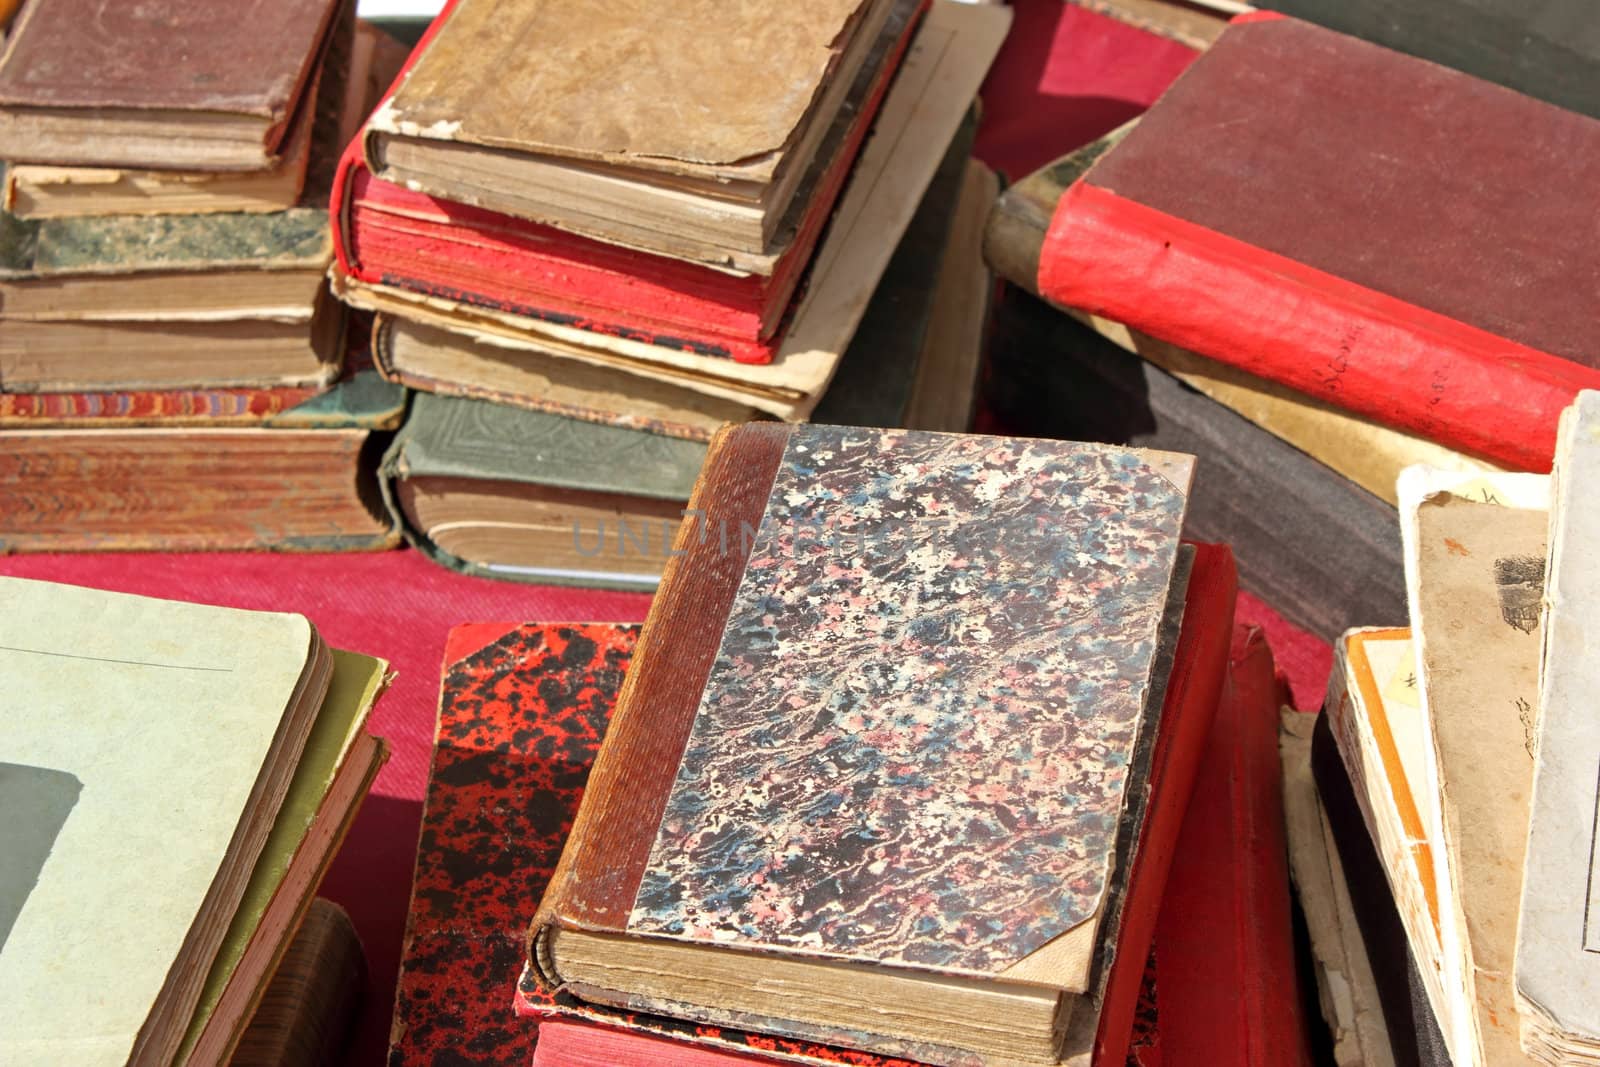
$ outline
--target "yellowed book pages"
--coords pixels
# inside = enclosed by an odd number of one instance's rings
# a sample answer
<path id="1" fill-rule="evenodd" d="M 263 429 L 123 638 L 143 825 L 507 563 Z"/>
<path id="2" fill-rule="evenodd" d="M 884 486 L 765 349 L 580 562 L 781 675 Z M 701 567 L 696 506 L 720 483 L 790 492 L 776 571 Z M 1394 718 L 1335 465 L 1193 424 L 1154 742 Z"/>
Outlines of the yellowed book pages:
<path id="1" fill-rule="evenodd" d="M 1006 35 L 1011 17 L 1010 9 L 934 0 L 882 107 L 871 138 L 864 147 L 812 265 L 812 279 L 778 353 L 769 365 L 750 365 L 459 304 L 387 286 L 368 285 L 334 273 L 335 293 L 352 305 L 446 327 L 463 325 L 537 352 L 620 369 L 742 403 L 789 421 L 806 421 L 831 380 L 883 272 Z"/>
<path id="2" fill-rule="evenodd" d="M 1455 1004 L 1445 995 L 1438 927 L 1436 876 L 1428 828 L 1435 818 L 1433 795 L 1424 788 L 1429 737 L 1422 717 L 1414 648 L 1409 628 L 1349 630 L 1335 645 L 1335 662 L 1324 707 L 1367 831 L 1375 845 L 1432 1010 L 1448 1042 Z"/>
<path id="3" fill-rule="evenodd" d="M 1447 471 L 1482 473 L 1503 470 L 1492 462 L 1468 456 L 1431 441 L 1370 421 L 1275 383 L 1203 357 L 1110 320 L 1077 312 L 1071 312 L 1104 336 L 1168 372 L 1391 504 L 1396 504 L 1395 486 L 1400 472 L 1408 466 L 1424 465 Z"/>
<path id="4" fill-rule="evenodd" d="M 1428 834 L 1433 842 L 1445 995 L 1462 1006 L 1451 1015 L 1449 1044 L 1457 1067 L 1499 1067 L 1529 1062 L 1520 1049 L 1512 973 L 1533 771 L 1532 749 L 1539 696 L 1540 604 L 1543 588 L 1549 477 L 1532 474 L 1471 476 L 1411 467 L 1403 474 L 1398 489 L 1413 637 L 1416 643 L 1424 720 L 1431 742 L 1426 751 L 1427 788 L 1439 802 Z"/>
<path id="5" fill-rule="evenodd" d="M 1394 1057 L 1366 947 L 1356 920 L 1339 854 L 1322 809 L 1310 763 L 1311 742 L 1317 716 L 1283 708 L 1280 717 L 1279 748 L 1283 771 L 1283 788 L 1290 871 L 1306 921 L 1314 959 L 1320 1009 L 1333 1041 L 1333 1059 L 1341 1067 L 1394 1067 Z"/>
<path id="6" fill-rule="evenodd" d="M 211 965 L 199 1003 L 188 1025 L 175 1065 L 191 1063 L 191 1053 L 213 1015 L 265 913 L 273 901 L 306 834 L 356 739 L 365 731 L 368 715 L 385 685 L 389 670 L 386 661 L 333 649 L 334 669 L 328 692 L 307 741 L 287 793 L 221 947 Z"/>
<path id="7" fill-rule="evenodd" d="M 0 811 L 0 1062 L 35 1067 L 90 1067 L 170 1061 L 266 837 L 292 769 L 327 685 L 332 663 L 311 624 L 301 616 L 207 607 L 13 578 L 0 578 Z"/>

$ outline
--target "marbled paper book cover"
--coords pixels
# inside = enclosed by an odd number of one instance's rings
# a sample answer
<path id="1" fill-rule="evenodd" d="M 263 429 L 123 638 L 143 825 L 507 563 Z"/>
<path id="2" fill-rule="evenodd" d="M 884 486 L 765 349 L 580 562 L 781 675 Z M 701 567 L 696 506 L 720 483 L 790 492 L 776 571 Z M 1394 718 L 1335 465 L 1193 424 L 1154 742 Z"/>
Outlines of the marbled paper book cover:
<path id="1" fill-rule="evenodd" d="M 829 427 L 752 424 L 724 431 L 713 445 L 655 604 L 571 841 L 536 921 L 533 966 L 541 970 L 540 934 L 552 925 L 828 961 L 1024 982 L 1084 993 L 1117 858 L 1115 845 L 1154 669 L 1193 465 L 1190 456 L 1067 442 Z"/>

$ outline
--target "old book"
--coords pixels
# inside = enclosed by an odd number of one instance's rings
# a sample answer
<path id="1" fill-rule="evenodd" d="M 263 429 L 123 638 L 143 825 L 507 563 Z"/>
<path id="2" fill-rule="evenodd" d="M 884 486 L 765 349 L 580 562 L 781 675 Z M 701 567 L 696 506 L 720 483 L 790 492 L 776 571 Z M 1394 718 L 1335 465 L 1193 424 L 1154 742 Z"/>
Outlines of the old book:
<path id="1" fill-rule="evenodd" d="M 705 452 L 704 444 L 638 430 L 607 426 L 486 402 L 421 393 L 415 396 L 409 418 L 384 457 L 380 478 L 388 505 L 409 539 L 430 557 L 456 570 L 538 582 L 652 589 L 660 577 Z"/>
<path id="2" fill-rule="evenodd" d="M 303 1067 L 329 1067 L 344 1062 L 343 1051 L 351 1022 L 359 1009 L 367 962 L 356 929 L 344 909 L 322 898 L 314 900 L 262 999 L 228 1067 L 282 1067 L 288 1063 Z"/>
<path id="3" fill-rule="evenodd" d="M 1160 805 L 1145 790 L 1167 763 L 1148 764 L 1161 677 L 1155 655 L 1177 558 L 1177 535 L 1192 465 L 1189 457 L 1058 443 L 906 432 L 746 424 L 716 437 L 689 506 L 707 525 L 681 531 L 594 780 L 532 931 L 531 965 L 545 985 L 592 1001 L 667 1013 L 946 1063 L 961 1055 L 1056 1062 L 1076 1003 L 1092 1021 L 1113 974 L 1142 969 L 1146 950 L 1119 939 L 1130 916 L 1145 918 L 1157 878 L 1138 880 L 1140 816 Z M 1029 678 L 993 682 L 1013 692 L 1002 704 L 967 701 L 948 688 L 949 660 L 928 658 L 955 640 L 1039 647 L 1043 660 Z M 706 790 L 753 773 L 772 782 L 758 807 L 738 816 L 708 801 Z M 1072 786 L 1028 769 L 1026 753 L 1046 734 L 1055 750 L 1083 751 Z M 939 870 L 901 857 L 953 855 L 977 841 L 956 825 L 979 833 L 989 858 L 952 887 Z M 1119 646 L 1116 682 L 1074 662 L 1080 626 Z M 715 875 L 708 818 L 720 820 L 749 862 L 732 885 Z M 878 767 L 958 814 L 934 826 L 917 822 Z M 792 678 L 782 714 L 751 716 L 748 677 Z M 1012 767 L 1007 783 L 988 799 L 965 792 L 987 758 Z M 973 646 L 961 691 L 979 692 L 1000 665 Z M 1026 622 L 990 592 L 1033 586 Z M 1080 679 L 1076 697 L 1038 687 L 1060 670 Z M 781 843 L 765 829 L 815 817 L 811 830 Z M 948 737 L 949 757 L 929 759 L 928 737 Z M 1105 493 L 1119 499 L 1114 520 L 1092 503 Z M 853 783 L 838 791 L 813 784 L 843 772 Z M 820 657 L 848 667 L 820 674 L 804 666 Z M 790 996 L 765 996 L 763 979 L 781 979 Z M 1013 740 L 999 750 L 981 739 L 994 729 Z M 847 737 L 878 737 L 852 755 Z M 782 763 L 747 755 L 787 749 Z M 637 799 L 628 813 L 612 802 L 623 794 Z M 1048 888 L 1023 873 L 1049 870 Z M 640 984 L 635 963 L 660 976 Z M 861 501 L 841 514 L 834 501 Z"/>
<path id="4" fill-rule="evenodd" d="M 8 160 L 72 164 L 228 170 L 263 170 L 273 165 L 320 56 L 320 47 L 341 6 L 339 0 L 309 0 L 236 9 L 197 0 L 162 0 L 158 3 L 106 7 L 86 0 L 29 4 L 0 52 L 0 133 Z M 182 64 L 154 62 L 152 57 L 183 55 Z"/>
<path id="5" fill-rule="evenodd" d="M 1523 1048 L 1542 1062 L 1592 1062 L 1600 1058 L 1600 967 L 1594 954 L 1600 950 L 1600 916 L 1596 916 L 1595 842 L 1600 799 L 1595 770 L 1600 766 L 1600 738 L 1591 713 L 1596 674 L 1589 645 L 1600 595 L 1592 554 L 1597 538 L 1592 496 L 1600 476 L 1600 393 L 1585 391 L 1563 416 L 1552 479 L 1548 566 L 1543 590 L 1542 647 L 1530 823 L 1516 945 L 1515 982 Z"/>
<path id="6" fill-rule="evenodd" d="M 518 314 L 753 363 L 769 362 L 779 342 L 778 334 L 857 155 L 913 33 L 920 4 L 913 0 L 897 0 L 870 64 L 862 70 L 827 135 L 782 232 L 781 247 L 769 254 L 744 260 L 738 270 L 685 262 L 566 233 L 553 227 L 443 199 L 371 176 L 354 141 L 346 152 L 335 187 L 335 254 L 343 270 L 365 281 L 393 283 L 419 292 L 440 294 Z"/>
<path id="7" fill-rule="evenodd" d="M 1156 928 L 1155 957 L 1159 1034 L 1162 1047 L 1218 1065 L 1308 1067 L 1313 1061 L 1294 943 L 1285 828 L 1283 773 L 1278 751 L 1278 713 L 1288 702 L 1287 687 L 1277 674 L 1269 646 L 1260 630 L 1236 626 L 1229 654 L 1229 670 L 1178 841 Z"/>
<path id="8" fill-rule="evenodd" d="M 952 430 L 965 429 L 975 400 L 977 362 L 982 350 L 987 274 L 971 245 L 956 247 L 952 218 L 982 218 L 987 209 L 985 181 L 969 182 L 964 174 L 977 117 L 973 114 L 955 137 L 874 292 L 813 419 L 841 424 Z M 415 388 L 446 395 L 469 396 L 593 422 L 704 442 L 725 422 L 746 422 L 759 415 L 753 408 L 621 371 L 508 347 L 497 336 L 460 328 L 447 328 L 381 314 L 374 328 L 374 354 L 384 373 Z M 935 321 L 946 311 L 967 321 Z"/>
<path id="9" fill-rule="evenodd" d="M 92 428 L 262 426 L 290 428 L 359 428 L 388 431 L 398 427 L 405 410 L 405 388 L 384 379 L 368 364 L 361 370 L 359 357 L 347 365 L 343 375 L 333 388 L 289 387 L 263 389 L 227 388 L 58 393 L 0 393 L 0 429 Z"/>
<path id="10" fill-rule="evenodd" d="M 956 432 L 970 430 L 976 411 L 980 377 L 988 340 L 996 281 L 982 257 L 981 243 L 984 223 L 1001 185 L 995 172 L 978 160 L 968 160 L 952 229 L 945 250 L 933 296 L 933 310 L 924 339 L 904 424 L 909 428 Z"/>
<path id="11" fill-rule="evenodd" d="M 757 411 L 748 405 L 711 396 L 686 387 L 635 375 L 621 369 L 575 361 L 509 344 L 504 338 L 456 323 L 426 322 L 388 313 L 377 313 L 373 329 L 373 359 L 387 378 L 420 391 L 492 402 L 574 419 L 704 442 L 725 422 L 742 422 L 757 417 Z"/>
<path id="12" fill-rule="evenodd" d="M 441 326 L 457 325 L 500 337 L 506 346 L 619 369 L 753 407 L 784 419 L 803 420 L 811 413 L 836 369 L 875 286 L 974 97 L 1010 21 L 1006 10 L 941 2 L 931 8 L 880 113 L 874 137 L 867 143 L 813 262 L 811 280 L 771 364 L 754 365 L 540 320 L 392 285 L 369 283 L 338 269 L 332 274 L 336 294 L 353 306 Z"/>
<path id="13" fill-rule="evenodd" d="M 343 352 L 342 307 L 329 297 L 323 280 L 332 254 L 326 205 L 338 153 L 365 116 L 371 85 L 367 79 L 346 78 L 361 93 L 319 93 L 308 181 L 297 206 L 281 212 L 195 215 L 76 217 L 29 221 L 0 213 L 0 392 L 90 392 L 135 389 L 325 386 L 338 375 Z"/>
<path id="14" fill-rule="evenodd" d="M 895 0 L 838 0 L 795 7 L 767 3 L 678 5 L 669 16 L 651 10 L 609 15 L 555 6 L 523 7 L 500 0 L 455 0 L 400 87 L 370 121 L 364 149 L 374 174 L 445 197 L 667 255 L 725 262 L 728 252 L 765 253 L 812 158 L 893 8 Z M 599 72 L 577 58 L 597 50 L 627 58 Z M 485 41 L 502 42 L 487 57 Z"/>
<path id="15" fill-rule="evenodd" d="M 461 1054 L 468 1044 L 482 1056 L 473 1063 L 527 1066 L 536 1029 L 512 1015 L 512 998 L 525 956 L 524 932 L 535 902 L 554 867 L 637 640 L 639 626 L 601 623 L 466 623 L 453 628 L 446 640 L 434 746 L 424 805 L 389 1050 L 389 1067 L 424 1067 Z"/>
<path id="16" fill-rule="evenodd" d="M 1436 871 L 1430 829 L 1435 821 L 1436 798 L 1426 785 L 1426 751 L 1431 742 L 1422 719 L 1415 652 L 1410 630 L 1372 628 L 1349 631 L 1335 643 L 1335 661 L 1323 710 L 1333 734 L 1355 802 L 1378 859 L 1432 1016 L 1447 1022 L 1457 1010 L 1458 1004 L 1446 995 L 1443 981 Z"/>
<path id="17" fill-rule="evenodd" d="M 282 143 L 277 161 L 267 169 L 256 171 L 163 170 L 35 164 L 11 164 L 4 175 L 3 209 L 25 220 L 83 215 L 168 214 L 281 211 L 293 207 L 302 192 L 310 160 L 315 107 L 298 108 Z M 341 54 L 338 41 L 330 42 L 330 53 L 306 89 L 313 99 L 320 95 L 319 80 L 334 89 L 365 118 L 378 94 L 392 81 L 406 55 L 402 45 L 368 23 L 357 22 L 347 61 Z"/>
<path id="18" fill-rule="evenodd" d="M 1264 430 L 1046 304 L 1015 289 L 1007 289 L 996 315 L 987 397 L 991 409 L 1018 432 L 1189 452 L 1200 458 L 1187 519 L 1189 536 L 1233 545 L 1243 588 L 1261 597 L 1292 622 L 1329 641 L 1357 623 L 1402 624 L 1406 618 L 1401 548 L 1393 508 Z"/>
<path id="19" fill-rule="evenodd" d="M 1437 801 L 1429 831 L 1436 876 L 1445 995 L 1454 1005 L 1446 1038 L 1457 1067 L 1522 1063 L 1512 973 L 1528 818 L 1539 693 L 1540 603 L 1544 586 L 1549 478 L 1537 475 L 1466 476 L 1412 468 L 1401 477 L 1400 508 L 1413 639 L 1416 644 L 1423 721 L 1432 743 L 1425 749 L 1426 788 Z"/>
<path id="20" fill-rule="evenodd" d="M 1337 1067 L 1395 1067 L 1405 1059 L 1398 1057 L 1387 1025 L 1373 963 L 1359 929 L 1344 868 L 1313 778 L 1311 755 L 1314 733 L 1323 726 L 1319 716 L 1283 707 L 1280 742 L 1289 869 L 1303 919 L 1309 949 L 1308 972 L 1315 977 L 1318 1007 L 1328 1031 L 1328 1051 Z"/>
<path id="21" fill-rule="evenodd" d="M 393 390 L 362 388 L 369 379 L 352 379 L 312 402 L 304 421 L 252 427 L 10 428 L 0 431 L 0 552 L 47 551 L 270 549 L 292 551 L 370 550 L 391 547 L 400 540 L 382 505 L 375 469 L 387 436 L 377 429 L 399 415 Z"/>
<path id="22" fill-rule="evenodd" d="M 0 768 L 5 811 L 0 997 L 11 1007 L 0 1019 L 0 1059 L 43 1065 L 164 1064 L 172 1061 L 282 803 L 330 682 L 333 659 L 315 629 L 303 616 L 214 608 L 11 578 L 0 579 L 0 644 L 7 680 L 0 719 L 6 762 Z M 117 925 L 115 936 L 96 936 L 112 916 L 137 917 Z"/>
<path id="23" fill-rule="evenodd" d="M 1372 419 L 1516 469 L 1548 470 L 1559 413 L 1580 388 L 1600 382 L 1587 325 L 1600 311 L 1600 252 L 1574 208 L 1600 180 L 1600 122 L 1426 62 L 1267 11 L 1238 17 L 1131 131 L 1063 194 L 1041 254 L 1038 289 L 1046 297 L 1272 380 Z"/>
<path id="24" fill-rule="evenodd" d="M 280 997 L 285 968 L 293 969 L 296 933 L 309 919 L 318 887 L 389 753 L 384 741 L 366 732 L 367 717 L 389 681 L 386 662 L 334 649 L 332 680 L 282 805 L 221 946 L 210 967 L 200 999 L 173 1065 L 227 1063 L 244 1047 L 256 1043 L 248 1032 L 257 1029 L 262 1009 Z"/>
<path id="25" fill-rule="evenodd" d="M 1378 1042 L 1362 1046 L 1375 1051 L 1358 1062 L 1394 1062 L 1401 1067 L 1449 1067 L 1453 1062 L 1422 982 L 1372 837 L 1368 833 L 1326 715 L 1321 715 L 1312 734 L 1310 769 L 1315 788 L 1313 797 L 1321 814 L 1322 837 L 1340 915 L 1340 932 L 1353 960 L 1364 958 L 1368 966 L 1360 979 L 1376 1001 L 1367 1000 L 1363 1020 L 1379 1027 Z M 1363 1028 L 1363 1038 L 1372 1038 L 1374 1027 Z"/>
<path id="26" fill-rule="evenodd" d="M 1179 779 L 1190 781 L 1233 771 L 1206 761 L 1207 733 L 1221 716 L 1218 703 L 1229 668 L 1229 632 L 1237 587 L 1231 559 L 1224 546 L 1196 545 L 1186 589 L 1182 629 L 1173 652 L 1169 683 L 1162 694 L 1162 731 L 1152 763 L 1161 767 L 1148 788 L 1159 791 Z M 518 1013 L 540 1019 L 541 1038 L 562 1021 L 621 1030 L 643 1039 L 654 1056 L 686 1059 L 689 1048 L 748 1054 L 805 1064 L 844 1062 L 863 1067 L 912 1067 L 908 1060 L 747 1030 L 610 1007 L 540 986 L 530 971 L 518 985 Z M 1079 1012 L 1067 1038 L 1064 1062 L 1080 1067 L 1096 1063 L 1124 1063 L 1150 1067 L 1160 1062 L 1158 989 L 1171 989 L 1175 1028 L 1193 1035 L 1197 1019 L 1185 1004 L 1190 986 L 1180 964 L 1202 948 L 1175 946 L 1175 968 L 1159 979 L 1160 946 L 1144 965 L 1119 969 L 1117 997 L 1109 997 L 1097 1020 L 1093 1012 Z M 1142 876 L 1161 880 L 1167 864 L 1198 847 L 1191 839 L 1186 805 L 1175 799 L 1155 806 L 1139 849 L 1146 861 Z M 1152 927 L 1163 923 L 1171 894 L 1162 899 L 1161 917 L 1152 909 L 1137 908 L 1127 914 L 1138 919 L 1124 930 L 1123 943 L 1147 947 Z M 1238 1048 L 1218 1048 L 1213 1051 L 1234 1063 Z M 1218 934 L 1227 924 L 1215 922 L 1205 929 Z M 1214 872 L 1219 864 L 1199 864 Z"/>
<path id="27" fill-rule="evenodd" d="M 1468 455 L 1410 432 L 1393 428 L 1293 388 L 1177 346 L 1113 320 L 1077 312 L 1079 318 L 1116 343 L 1160 367 L 1391 504 L 1395 503 L 1394 486 L 1401 470 L 1415 464 L 1458 470 L 1497 470 L 1500 466 L 1484 458 Z M 1053 213 L 1063 193 L 1105 152 L 1134 128 L 1132 122 L 1022 179 L 999 197 L 988 223 L 984 250 L 996 269 L 1029 291 L 1038 294 L 1040 258 Z"/>
<path id="28" fill-rule="evenodd" d="M 952 405 L 964 408 L 960 395 L 964 390 L 971 405 L 975 381 L 962 381 L 960 372 L 947 367 L 937 380 L 924 377 L 923 358 L 935 336 L 934 318 L 940 310 L 939 284 L 950 253 L 954 222 L 962 206 L 965 172 L 977 126 L 975 107 L 958 130 L 875 288 L 826 393 L 810 416 L 815 421 L 839 425 L 947 429 L 933 426 L 908 427 L 920 380 L 924 397 L 938 390 L 957 396 Z M 962 341 L 953 327 L 947 342 L 958 346 Z M 971 298 L 971 291 L 945 298 L 962 302 Z"/>
<path id="29" fill-rule="evenodd" d="M 1600 113 L 1600 27 L 1587 0 L 1541 0 L 1536 4 L 1517 0 L 1427 0 L 1398 7 L 1383 0 L 1263 0 L 1258 5 L 1494 82 L 1532 97 L 1598 119 Z"/>
<path id="30" fill-rule="evenodd" d="M 1198 51 L 1209 47 L 1221 34 L 1230 18 L 1249 9 L 1250 5 L 1230 0 L 1070 0 L 1079 6 L 1144 30 L 1176 41 Z"/>

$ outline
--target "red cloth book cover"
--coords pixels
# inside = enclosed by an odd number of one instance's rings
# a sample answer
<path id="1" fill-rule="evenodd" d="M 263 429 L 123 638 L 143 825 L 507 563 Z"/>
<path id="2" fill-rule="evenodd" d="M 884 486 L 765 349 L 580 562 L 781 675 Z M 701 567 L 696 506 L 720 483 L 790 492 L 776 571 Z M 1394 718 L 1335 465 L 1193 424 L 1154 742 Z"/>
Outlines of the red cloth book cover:
<path id="1" fill-rule="evenodd" d="M 924 5 L 909 6 L 874 57 L 866 63 L 797 198 L 801 209 L 792 223 L 789 242 L 766 274 L 735 273 L 605 243 L 526 220 L 431 196 L 374 178 L 362 158 L 364 134 L 356 136 L 341 158 L 330 201 L 337 269 L 366 283 L 389 285 L 458 302 L 739 362 L 770 363 L 811 260 L 856 157 L 915 30 Z M 397 86 L 450 12 L 447 5 L 423 37 L 396 82 Z"/>
<path id="2" fill-rule="evenodd" d="M 1520 469 L 1549 470 L 1558 415 L 1580 388 L 1600 387 L 1600 352 L 1593 343 L 1593 323 L 1600 318 L 1600 223 L 1592 205 L 1600 180 L 1600 122 L 1442 67 L 1274 13 L 1239 16 L 1124 138 L 1060 197 L 1041 253 L 1038 290 L 1055 303 L 1103 316 L 1381 422 Z"/>

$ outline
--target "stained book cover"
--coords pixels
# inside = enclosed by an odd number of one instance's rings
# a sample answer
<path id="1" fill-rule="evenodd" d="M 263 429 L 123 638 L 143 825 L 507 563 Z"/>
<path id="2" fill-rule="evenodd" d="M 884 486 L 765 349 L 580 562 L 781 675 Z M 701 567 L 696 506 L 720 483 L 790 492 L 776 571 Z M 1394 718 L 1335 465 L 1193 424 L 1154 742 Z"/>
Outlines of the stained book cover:
<path id="1" fill-rule="evenodd" d="M 510 151 L 624 165 L 644 170 L 743 178 L 772 173 L 858 22 L 863 0 L 838 0 L 802 5 L 696 2 L 674 6 L 671 17 L 648 3 L 606 13 L 557 3 L 513 4 L 497 0 L 456 0 L 446 24 L 413 69 L 405 85 L 373 120 L 373 128 L 401 135 L 467 142 Z M 617 61 L 597 66 L 581 60 L 590 53 L 612 55 Z"/>
<path id="2" fill-rule="evenodd" d="M 338 0 L 300 0 L 275 4 L 217 5 L 205 0 L 167 0 L 129 5 L 109 0 L 54 0 L 27 5 L 0 58 L 0 107 L 94 111 L 180 111 L 201 115 L 219 112 L 255 116 L 267 121 L 265 149 L 274 147 L 318 54 L 317 46 L 340 4 Z M 163 62 L 158 57 L 182 56 L 182 63 Z"/>
<path id="3" fill-rule="evenodd" d="M 296 205 L 284 211 L 152 216 L 144 215 L 88 216 L 27 220 L 0 211 L 0 283 L 16 284 L 85 275 L 113 275 L 152 272 L 198 272 L 230 268 L 325 271 L 333 253 L 326 207 L 337 161 L 351 128 L 349 112 L 354 105 L 345 96 L 354 28 L 354 18 L 344 18 L 330 31 L 324 71 L 320 80 L 305 186 Z"/>
<path id="4" fill-rule="evenodd" d="M 1039 264 L 1040 292 L 1055 302 L 1105 317 L 1390 425 L 1521 470 L 1548 470 L 1558 416 L 1577 390 L 1600 382 L 1587 324 L 1600 312 L 1600 254 L 1582 208 L 1600 177 L 1600 122 L 1442 67 L 1272 12 L 1255 12 L 1236 19 L 1129 133 L 1068 190 L 1055 211 Z M 1278 312 L 1289 297 L 1296 302 L 1291 322 Z"/>
<path id="5" fill-rule="evenodd" d="M 621 825 L 618 810 L 601 802 L 586 808 L 535 929 L 534 966 L 554 989 L 563 985 L 542 945 L 556 926 L 933 973 L 995 978 L 1088 993 L 1101 920 L 1107 915 L 1128 776 L 1153 674 L 1192 464 L 1189 457 L 1065 443 L 907 432 L 751 425 L 725 431 L 714 443 L 691 506 L 717 528 L 754 531 L 735 551 L 684 530 L 658 596 L 645 649 L 620 706 L 622 739 L 608 746 L 598 795 L 644 796 L 643 818 Z M 765 1020 L 762 1027 L 810 1038 L 818 1032 L 792 1020 Z M 789 695 L 776 709 L 762 696 L 776 677 Z M 716 842 L 738 842 L 734 868 L 721 861 Z M 755 805 L 728 811 L 716 798 L 739 794 Z M 932 822 L 918 816 L 931 805 L 950 814 Z M 1029 959 L 1051 941 L 1050 963 Z M 972 791 L 974 779 L 1005 784 Z"/>
<path id="6" fill-rule="evenodd" d="M 1594 653 L 1596 629 L 1600 626 L 1600 574 L 1594 553 L 1600 537 L 1595 495 L 1600 486 L 1600 393 L 1585 391 L 1563 416 L 1552 482 L 1548 566 L 1543 588 L 1539 704 L 1528 842 L 1516 943 L 1515 982 L 1523 1048 L 1545 1059 L 1593 1057 L 1600 1042 L 1600 888 L 1595 874 L 1600 858 L 1600 730 L 1594 717 L 1594 698 L 1600 676 Z"/>

